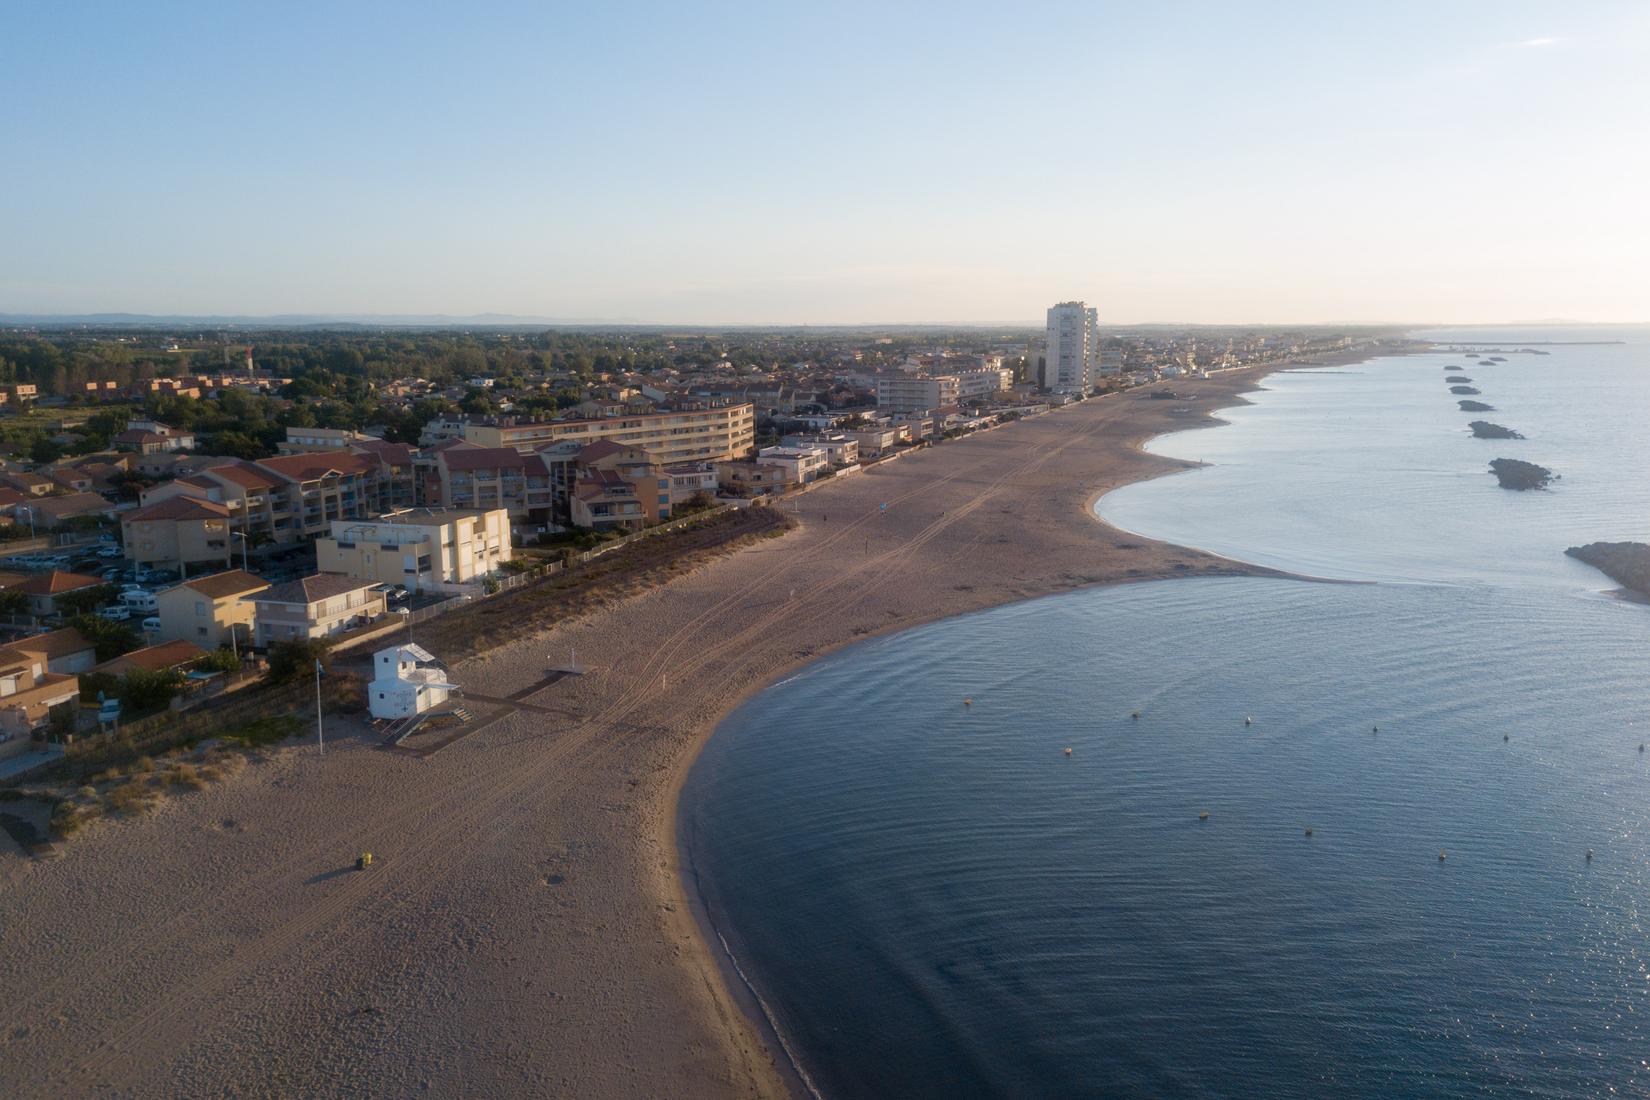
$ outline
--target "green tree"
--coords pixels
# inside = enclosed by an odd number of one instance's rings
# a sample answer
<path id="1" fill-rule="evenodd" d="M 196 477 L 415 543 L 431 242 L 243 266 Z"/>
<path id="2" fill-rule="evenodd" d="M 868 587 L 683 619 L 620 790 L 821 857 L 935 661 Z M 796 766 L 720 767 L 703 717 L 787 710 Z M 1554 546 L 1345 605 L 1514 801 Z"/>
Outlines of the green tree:
<path id="1" fill-rule="evenodd" d="M 324 670 L 330 667 L 330 644 L 322 639 L 301 640 L 294 639 L 274 643 L 268 650 L 268 673 L 270 681 L 277 684 L 289 683 L 312 674 L 318 661 Z"/>
<path id="2" fill-rule="evenodd" d="M 142 639 L 138 632 L 126 623 L 112 622 L 92 614 L 83 614 L 74 616 L 68 624 L 94 644 L 96 660 L 101 663 L 141 647 Z"/>
<path id="3" fill-rule="evenodd" d="M 156 710 L 167 705 L 175 692 L 183 682 L 183 673 L 176 668 L 156 671 L 141 669 L 132 669 L 123 676 L 116 688 L 116 693 L 124 705 L 138 711 Z"/>
<path id="4" fill-rule="evenodd" d="M 64 593 L 56 597 L 56 604 L 66 616 L 84 616 L 101 606 L 112 603 L 118 598 L 119 591 L 114 585 L 98 585 L 91 587 Z"/>

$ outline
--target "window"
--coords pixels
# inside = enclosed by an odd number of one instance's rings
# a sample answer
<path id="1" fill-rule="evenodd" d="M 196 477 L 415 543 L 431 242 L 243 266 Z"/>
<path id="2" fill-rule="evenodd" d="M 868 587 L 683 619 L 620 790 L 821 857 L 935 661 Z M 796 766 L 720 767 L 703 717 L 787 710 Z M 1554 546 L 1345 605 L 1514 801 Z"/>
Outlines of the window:
<path id="1" fill-rule="evenodd" d="M 197 601 L 195 605 L 195 614 L 198 616 L 204 616 L 208 614 L 207 605 L 204 601 Z"/>

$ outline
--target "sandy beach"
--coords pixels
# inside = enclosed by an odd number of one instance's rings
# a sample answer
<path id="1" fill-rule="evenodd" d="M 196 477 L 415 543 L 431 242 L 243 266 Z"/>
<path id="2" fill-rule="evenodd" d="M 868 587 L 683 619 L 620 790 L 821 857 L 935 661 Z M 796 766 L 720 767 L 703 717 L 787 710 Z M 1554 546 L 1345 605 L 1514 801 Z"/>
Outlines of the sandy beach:
<path id="1" fill-rule="evenodd" d="M 0 855 L 0 1095 L 271 1096 L 275 1095 L 670 1097 L 782 1096 L 794 1090 L 770 1043 L 733 994 L 684 888 L 676 832 L 678 789 L 706 736 L 737 702 L 811 658 L 862 638 L 977 609 L 1077 587 L 1190 575 L 1263 574 L 1268 571 L 1118 532 L 1094 520 L 1088 506 L 1106 490 L 1183 466 L 1139 449 L 1150 436 L 1203 424 L 1278 364 L 1173 384 L 1174 401 L 1134 393 L 1099 399 L 842 476 L 795 499 L 797 529 L 710 562 L 667 585 L 549 630 L 524 626 L 522 639 L 453 669 L 486 727 L 424 759 L 379 751 L 375 740 L 338 725 L 322 759 L 311 745 L 284 748 L 230 780 L 134 819 L 98 823 L 48 861 Z M 588 675 L 558 680 L 548 674 L 575 649 Z M 359 850 L 376 853 L 371 872 L 349 869 Z"/>

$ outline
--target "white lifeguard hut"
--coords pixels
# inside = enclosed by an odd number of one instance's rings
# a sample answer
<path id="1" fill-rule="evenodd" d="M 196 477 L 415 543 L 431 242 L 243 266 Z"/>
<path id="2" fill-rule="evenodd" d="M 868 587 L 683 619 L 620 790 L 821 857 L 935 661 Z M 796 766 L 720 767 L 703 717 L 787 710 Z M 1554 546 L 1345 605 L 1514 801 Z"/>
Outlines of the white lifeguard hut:
<path id="1" fill-rule="evenodd" d="M 448 681 L 448 675 L 433 655 L 416 644 L 408 643 L 377 651 L 374 656 L 375 679 L 368 685 L 369 707 L 373 718 L 393 720 L 413 717 L 445 702 L 458 687 Z"/>

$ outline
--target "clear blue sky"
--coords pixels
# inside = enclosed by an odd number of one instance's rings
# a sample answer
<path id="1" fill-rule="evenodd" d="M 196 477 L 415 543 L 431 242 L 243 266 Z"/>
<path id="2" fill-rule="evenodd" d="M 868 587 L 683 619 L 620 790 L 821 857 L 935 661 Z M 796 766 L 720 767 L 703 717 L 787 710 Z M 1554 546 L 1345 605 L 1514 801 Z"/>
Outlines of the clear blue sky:
<path id="1" fill-rule="evenodd" d="M 1117 321 L 1650 320 L 1650 5 L 1633 2 L 895 4 L 472 3 L 56 4 L 0 0 L 0 312 L 473 313 L 670 322 L 1035 322 L 1050 301 L 1082 296 Z"/>

